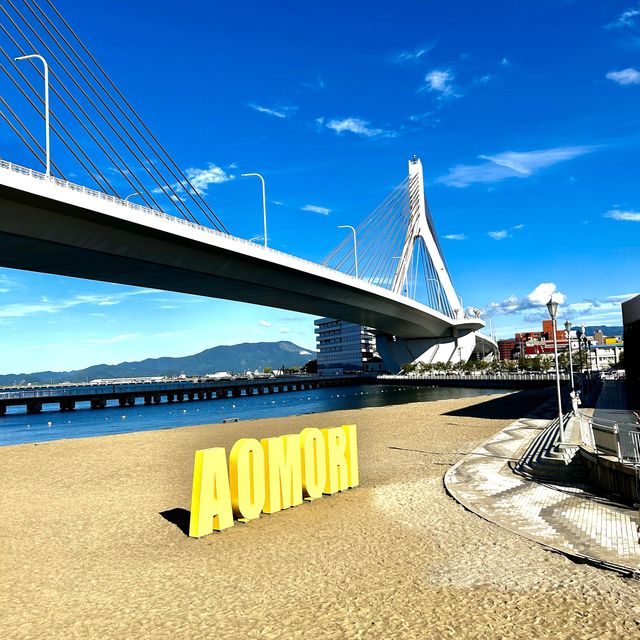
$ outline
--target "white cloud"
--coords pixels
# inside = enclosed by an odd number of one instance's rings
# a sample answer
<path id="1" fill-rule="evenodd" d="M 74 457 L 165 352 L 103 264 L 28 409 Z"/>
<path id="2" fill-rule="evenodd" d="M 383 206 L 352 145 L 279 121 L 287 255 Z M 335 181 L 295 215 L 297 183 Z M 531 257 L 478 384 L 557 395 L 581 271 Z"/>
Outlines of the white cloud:
<path id="1" fill-rule="evenodd" d="M 492 239 L 497 240 L 501 240 L 505 238 L 510 237 L 507 230 L 499 230 L 497 231 L 489 231 L 488 234 Z"/>
<path id="2" fill-rule="evenodd" d="M 334 131 L 335 133 L 340 134 L 347 132 L 366 137 L 395 137 L 395 133 L 379 128 L 372 127 L 368 121 L 358 118 L 347 118 L 343 119 L 334 119 L 330 120 L 326 123 L 326 127 Z M 324 119 L 320 118 L 315 121 L 322 126 Z"/>
<path id="3" fill-rule="evenodd" d="M 500 66 L 510 66 L 511 62 L 510 61 L 507 57 L 503 57 L 500 64 L 502 65 Z"/>
<path id="4" fill-rule="evenodd" d="M 631 8 L 626 10 L 613 21 L 604 27 L 608 29 L 634 28 L 640 15 L 640 8 Z"/>
<path id="5" fill-rule="evenodd" d="M 634 211 L 624 211 L 616 209 L 608 211 L 604 215 L 604 217 L 611 218 L 619 221 L 623 221 L 640 222 L 640 212 Z"/>
<path id="6" fill-rule="evenodd" d="M 192 185 L 199 193 L 203 194 L 207 192 L 209 185 L 227 182 L 234 179 L 234 176 L 226 173 L 223 169 L 210 162 L 207 167 L 202 169 L 194 168 L 188 168 L 185 173 Z"/>
<path id="7" fill-rule="evenodd" d="M 455 77 L 452 71 L 447 69 L 434 69 L 425 76 L 425 81 L 427 85 L 427 90 L 437 93 L 442 97 L 451 97 L 455 95 L 454 81 Z"/>
<path id="8" fill-rule="evenodd" d="M 301 207 L 301 211 L 307 211 L 316 213 L 327 216 L 331 211 L 331 209 L 314 205 L 308 204 Z"/>
<path id="9" fill-rule="evenodd" d="M 488 316 L 497 315 L 506 315 L 519 314 L 524 312 L 540 310 L 542 312 L 547 313 L 545 306 L 552 296 L 554 301 L 560 304 L 564 304 L 566 297 L 563 293 L 557 291 L 555 283 L 540 283 L 534 290 L 522 298 L 512 295 L 500 302 L 490 302 L 485 311 Z"/>
<path id="10" fill-rule="evenodd" d="M 619 71 L 611 71 L 606 74 L 606 78 L 611 80 L 621 85 L 640 84 L 640 72 L 634 68 L 627 68 Z"/>
<path id="11" fill-rule="evenodd" d="M 508 151 L 493 155 L 481 155 L 477 157 L 487 162 L 474 165 L 457 165 L 451 169 L 447 175 L 437 178 L 436 182 L 457 187 L 465 187 L 473 183 L 489 183 L 496 182 L 513 177 L 528 177 L 536 173 L 540 170 L 593 151 L 596 147 L 590 146 L 569 146 L 523 152 Z"/>
<path id="12" fill-rule="evenodd" d="M 410 51 L 402 51 L 392 56 L 392 60 L 396 63 L 400 64 L 420 62 L 418 61 L 429 52 L 437 45 L 434 41 Z"/>
<path id="13" fill-rule="evenodd" d="M 464 234 L 450 234 L 442 236 L 446 239 L 451 240 L 466 240 L 467 236 Z"/>
<path id="14" fill-rule="evenodd" d="M 278 118 L 283 119 L 289 118 L 297 112 L 298 107 L 289 105 L 282 105 L 271 108 L 252 103 L 248 103 L 247 106 L 261 113 Z"/>
<path id="15" fill-rule="evenodd" d="M 258 321 L 258 325 L 262 327 L 271 327 L 272 325 L 272 323 L 262 319 Z"/>

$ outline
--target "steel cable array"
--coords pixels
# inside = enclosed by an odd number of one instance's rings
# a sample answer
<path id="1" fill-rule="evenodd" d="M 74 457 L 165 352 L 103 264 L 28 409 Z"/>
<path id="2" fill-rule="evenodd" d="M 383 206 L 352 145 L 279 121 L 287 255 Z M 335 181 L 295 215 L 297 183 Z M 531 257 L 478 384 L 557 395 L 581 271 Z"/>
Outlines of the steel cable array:
<path id="1" fill-rule="evenodd" d="M 356 236 L 358 260 L 358 275 L 360 279 L 397 292 L 422 303 L 450 317 L 454 317 L 454 312 L 442 289 L 442 285 L 428 251 L 424 239 L 419 233 L 420 222 L 416 204 L 420 195 L 420 181 L 416 175 L 406 178 L 390 192 L 380 205 L 356 227 Z M 325 258 L 322 264 L 355 276 L 355 257 L 353 237 L 347 235 Z M 430 212 L 427 207 L 427 223 L 437 243 Z M 400 264 L 406 252 L 407 264 Z M 404 251 L 409 244 L 409 251 Z"/>
<path id="2" fill-rule="evenodd" d="M 0 49 L 7 63 L 2 69 L 13 85 L 12 98 L 23 108 L 32 110 L 21 118 L 17 115 L 18 107 L 13 108 L 3 99 L 2 117 L 12 132 L 32 154 L 41 160 L 44 154 L 32 131 L 42 117 L 44 102 L 40 83 L 33 83 L 14 60 L 16 56 L 38 53 L 48 61 L 50 72 L 50 89 L 55 99 L 55 109 L 50 109 L 52 134 L 66 149 L 99 189 L 119 197 L 124 197 L 123 187 L 139 195 L 147 206 L 194 222 L 205 223 L 220 231 L 229 233 L 202 195 L 153 134 L 50 0 L 46 11 L 34 0 L 6 0 L 6 6 L 0 6 L 3 18 L 0 24 Z M 64 178 L 59 164 L 53 163 L 54 171 Z M 34 62 L 38 75 L 43 78 L 42 66 Z"/>

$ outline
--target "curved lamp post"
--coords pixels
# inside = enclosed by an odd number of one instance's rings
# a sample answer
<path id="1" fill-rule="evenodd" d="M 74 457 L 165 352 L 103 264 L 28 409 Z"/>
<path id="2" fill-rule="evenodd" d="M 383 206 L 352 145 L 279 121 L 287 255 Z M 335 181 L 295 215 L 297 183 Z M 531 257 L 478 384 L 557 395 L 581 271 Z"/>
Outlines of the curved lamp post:
<path id="1" fill-rule="evenodd" d="M 27 55 L 21 56 L 15 58 L 16 61 L 30 59 L 38 59 L 43 63 L 44 69 L 44 92 L 45 114 L 45 170 L 45 174 L 48 179 L 51 175 L 50 166 L 50 132 L 49 109 L 49 69 L 45 58 L 38 54 L 31 54 Z"/>
<path id="2" fill-rule="evenodd" d="M 555 369 L 558 410 L 560 443 L 565 443 L 563 420 L 561 396 L 559 367 L 557 343 L 557 338 L 556 334 L 557 330 L 557 326 L 556 319 L 558 304 L 551 298 L 547 304 L 547 308 L 552 321 L 552 325 L 554 349 Z"/>
<path id="3" fill-rule="evenodd" d="M 261 180 L 262 186 L 262 196 L 263 210 L 264 232 L 264 247 L 267 248 L 268 247 L 267 234 L 267 227 L 266 204 L 266 192 L 265 181 L 262 175 L 258 173 L 243 173 L 240 177 L 257 177 Z"/>
<path id="4" fill-rule="evenodd" d="M 338 228 L 345 229 L 343 228 L 351 229 L 353 234 L 354 254 L 355 273 L 355 277 L 358 278 L 358 263 L 357 246 L 356 231 L 354 227 L 350 225 L 338 225 Z"/>

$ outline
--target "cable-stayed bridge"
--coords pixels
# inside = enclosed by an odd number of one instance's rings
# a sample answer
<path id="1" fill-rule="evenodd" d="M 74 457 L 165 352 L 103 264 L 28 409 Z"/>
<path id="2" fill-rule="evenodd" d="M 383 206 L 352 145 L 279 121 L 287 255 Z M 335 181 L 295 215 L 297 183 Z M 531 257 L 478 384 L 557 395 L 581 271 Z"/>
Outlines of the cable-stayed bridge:
<path id="1" fill-rule="evenodd" d="M 378 333 L 378 349 L 390 368 L 412 361 L 455 361 L 495 350 L 495 342 L 477 333 L 485 325 L 479 318 L 466 316 L 452 283 L 425 198 L 422 165 L 416 157 L 409 162 L 409 176 L 354 230 L 354 243 L 345 240 L 320 265 L 232 236 L 206 201 L 197 179 L 179 168 L 49 0 L 45 3 L 8 1 L 1 9 L 0 39 L 9 89 L 0 99 L 4 129 L 13 142 L 13 155 L 0 160 L 0 266 L 141 286 L 240 301 L 338 318 L 375 328 Z M 43 162 L 44 172 L 23 166 Z M 42 145 L 43 121 L 46 125 L 47 143 Z M 49 107 L 48 89 L 52 90 L 54 108 Z M 51 155 L 48 139 L 51 133 L 55 152 Z M 134 193 L 145 205 L 128 200 Z M 71 182 L 62 171 L 77 175 Z"/>

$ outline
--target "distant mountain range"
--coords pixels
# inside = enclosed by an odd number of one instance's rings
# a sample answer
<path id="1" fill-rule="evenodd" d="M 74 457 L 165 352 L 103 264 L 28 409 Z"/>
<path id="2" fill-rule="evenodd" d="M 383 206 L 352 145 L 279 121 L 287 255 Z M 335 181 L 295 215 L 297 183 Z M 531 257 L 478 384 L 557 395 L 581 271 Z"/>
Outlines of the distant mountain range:
<path id="1" fill-rule="evenodd" d="M 592 336 L 596 330 L 601 330 L 604 335 L 608 337 L 623 336 L 623 326 L 616 326 L 596 325 L 594 326 L 586 326 L 585 329 L 587 336 Z M 572 330 L 580 329 L 580 325 L 574 325 L 572 326 Z M 558 329 L 562 328 L 562 323 L 559 323 Z"/>
<path id="2" fill-rule="evenodd" d="M 63 382 L 79 382 L 96 379 L 158 376 L 203 375 L 224 371 L 237 373 L 270 367 L 274 369 L 298 367 L 315 358 L 315 353 L 288 341 L 272 342 L 246 343 L 228 346 L 217 346 L 191 356 L 151 358 L 136 362 L 125 362 L 115 365 L 99 364 L 81 370 L 60 372 L 46 371 L 27 374 L 10 374 L 0 375 L 0 385 L 8 385 L 18 383 L 53 384 Z"/>

